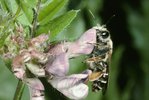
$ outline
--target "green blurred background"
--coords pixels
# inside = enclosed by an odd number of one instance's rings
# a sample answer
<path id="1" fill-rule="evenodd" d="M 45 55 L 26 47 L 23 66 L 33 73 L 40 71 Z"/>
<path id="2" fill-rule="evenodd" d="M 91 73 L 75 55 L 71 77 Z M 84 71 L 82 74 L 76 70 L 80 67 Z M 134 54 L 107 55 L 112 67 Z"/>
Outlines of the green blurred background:
<path id="1" fill-rule="evenodd" d="M 68 28 L 58 35 L 56 39 L 58 40 L 62 40 L 64 39 L 72 41 L 80 37 L 83 32 L 94 26 L 98 23 L 102 25 L 102 24 L 106 24 L 107 28 L 111 34 L 114 46 L 110 69 L 110 76 L 108 89 L 106 94 L 102 96 L 102 92 L 96 93 L 91 92 L 91 87 L 88 96 L 85 100 L 149 100 L 149 43 L 149 0 L 69 0 L 69 4 L 67 5 L 66 10 L 77 9 L 81 9 L 74 21 L 70 24 Z M 17 81 L 10 71 L 4 66 L 3 62 L 0 62 L 0 100 L 12 100 L 17 85 Z M 82 56 L 75 59 L 70 60 L 70 74 L 75 73 L 79 73 L 85 69 L 86 69 L 86 65 L 82 62 L 85 58 L 85 56 Z M 62 94 L 58 93 L 54 88 L 50 90 L 46 90 L 47 94 L 47 100 L 67 100 Z M 29 95 L 27 86 L 23 94 L 22 100 L 29 100 Z M 95 19 L 90 15 L 89 10 L 95 15 Z M 114 14 L 115 17 L 111 19 Z M 48 89 L 47 83 L 45 83 Z"/>

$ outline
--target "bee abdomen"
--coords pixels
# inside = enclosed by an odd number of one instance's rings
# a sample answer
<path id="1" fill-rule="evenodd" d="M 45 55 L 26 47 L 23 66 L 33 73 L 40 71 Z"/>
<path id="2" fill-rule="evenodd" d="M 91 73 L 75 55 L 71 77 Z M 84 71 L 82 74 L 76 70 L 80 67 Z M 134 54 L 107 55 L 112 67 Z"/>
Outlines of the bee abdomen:
<path id="1" fill-rule="evenodd" d="M 97 79 L 98 80 L 93 81 L 92 87 L 92 91 L 95 92 L 99 91 L 100 90 L 104 91 L 102 92 L 106 91 L 107 86 L 108 82 L 108 64 L 105 62 L 101 61 L 100 63 L 99 61 L 99 64 L 102 69 L 101 72 L 102 70 L 102 76 Z"/>
<path id="2" fill-rule="evenodd" d="M 93 81 L 92 88 L 93 93 L 94 92 L 98 92 L 100 90 L 106 91 L 103 89 L 106 89 L 108 81 L 108 73 L 103 73 L 102 77 L 101 77 L 97 80 Z"/>

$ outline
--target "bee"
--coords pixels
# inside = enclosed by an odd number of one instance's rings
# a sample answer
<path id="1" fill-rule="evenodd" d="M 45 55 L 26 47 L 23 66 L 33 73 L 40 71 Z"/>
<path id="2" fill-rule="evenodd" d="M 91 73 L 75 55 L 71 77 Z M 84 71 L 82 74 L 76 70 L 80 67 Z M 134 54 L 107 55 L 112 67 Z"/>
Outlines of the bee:
<path id="1" fill-rule="evenodd" d="M 110 35 L 110 34 L 106 27 L 104 26 L 106 25 L 101 26 L 97 25 L 98 26 L 91 28 L 95 30 L 96 30 L 96 43 L 92 44 L 94 45 L 94 48 L 92 52 L 89 56 L 85 61 L 87 63 L 88 67 L 92 72 L 92 73 L 89 77 L 89 81 L 90 81 L 94 82 L 92 84 L 92 91 L 94 92 L 98 92 L 96 91 L 102 90 L 104 94 L 105 92 L 107 87 L 108 81 L 109 72 L 108 72 L 110 60 L 111 58 L 113 45 Z"/>

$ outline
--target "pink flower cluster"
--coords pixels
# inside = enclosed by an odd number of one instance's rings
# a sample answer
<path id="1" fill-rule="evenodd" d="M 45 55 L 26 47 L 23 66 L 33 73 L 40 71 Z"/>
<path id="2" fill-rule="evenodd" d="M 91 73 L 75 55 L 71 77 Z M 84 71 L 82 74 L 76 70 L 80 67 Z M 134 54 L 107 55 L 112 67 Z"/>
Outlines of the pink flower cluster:
<path id="1" fill-rule="evenodd" d="M 92 51 L 96 42 L 96 31 L 93 27 L 83 34 L 80 38 L 73 42 L 63 42 L 52 45 L 48 45 L 48 47 L 47 47 L 46 40 L 47 42 L 49 36 L 44 34 L 41 35 L 30 40 L 28 44 L 28 48 L 27 48 L 20 50 L 19 54 L 14 57 L 12 64 L 12 72 L 13 70 L 15 76 L 19 79 L 26 83 L 29 87 L 31 96 L 31 100 L 44 100 L 44 87 L 42 83 L 38 78 L 41 77 L 46 77 L 47 81 L 55 88 L 66 96 L 71 99 L 81 99 L 86 97 L 88 93 L 88 87 L 86 84 L 88 80 L 89 75 L 92 73 L 90 70 L 86 70 L 79 74 L 73 74 L 68 76 L 67 74 L 69 70 L 69 60 L 70 58 L 79 56 L 83 54 L 90 54 Z M 28 70 L 33 74 L 30 78 L 27 72 Z M 47 49 L 49 50 L 45 50 L 43 48 L 49 48 Z"/>

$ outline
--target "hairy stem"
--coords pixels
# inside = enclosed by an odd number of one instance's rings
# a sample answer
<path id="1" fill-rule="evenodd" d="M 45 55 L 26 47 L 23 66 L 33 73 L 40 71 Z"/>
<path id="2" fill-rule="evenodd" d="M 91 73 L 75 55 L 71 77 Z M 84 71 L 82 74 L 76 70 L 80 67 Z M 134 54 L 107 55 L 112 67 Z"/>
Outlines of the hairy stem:
<path id="1" fill-rule="evenodd" d="M 31 32 L 31 37 L 32 39 L 35 35 L 36 30 L 38 22 L 37 21 L 39 11 L 40 7 L 41 0 L 38 0 L 38 2 L 36 8 L 33 8 L 33 14 L 34 12 L 33 18 Z"/>
<path id="2" fill-rule="evenodd" d="M 21 99 L 25 85 L 21 80 L 19 80 L 17 86 L 13 100 L 21 100 Z"/>

